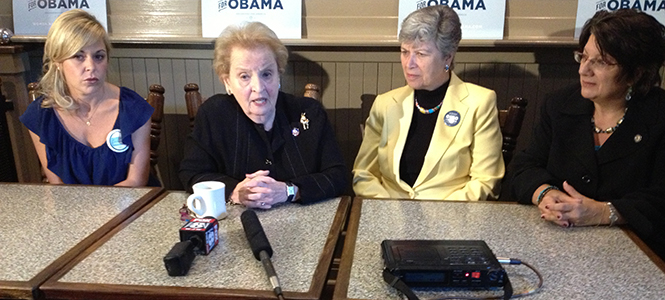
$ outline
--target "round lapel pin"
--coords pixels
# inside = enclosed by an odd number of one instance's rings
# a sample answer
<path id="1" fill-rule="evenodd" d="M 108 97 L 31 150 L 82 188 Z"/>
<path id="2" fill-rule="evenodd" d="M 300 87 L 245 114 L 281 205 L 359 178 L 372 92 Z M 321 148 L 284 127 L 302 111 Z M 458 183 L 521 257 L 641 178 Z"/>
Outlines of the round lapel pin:
<path id="1" fill-rule="evenodd" d="M 128 145 L 122 143 L 122 137 L 120 129 L 114 129 L 107 135 L 106 142 L 107 146 L 113 151 L 117 153 L 125 152 L 129 149 Z"/>
<path id="2" fill-rule="evenodd" d="M 292 135 L 295 137 L 297 137 L 300 133 L 299 129 L 294 127 L 292 130 Z"/>
<path id="3" fill-rule="evenodd" d="M 444 117 L 444 122 L 447 126 L 452 127 L 456 126 L 459 122 L 461 118 L 461 114 L 456 111 L 450 111 L 446 113 Z"/>

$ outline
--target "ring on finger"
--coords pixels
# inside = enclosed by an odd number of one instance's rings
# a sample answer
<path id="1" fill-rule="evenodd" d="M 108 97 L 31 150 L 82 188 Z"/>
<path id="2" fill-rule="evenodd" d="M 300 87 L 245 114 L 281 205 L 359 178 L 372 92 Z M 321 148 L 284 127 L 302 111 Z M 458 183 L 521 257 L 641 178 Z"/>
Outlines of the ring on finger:
<path id="1" fill-rule="evenodd" d="M 265 206 L 266 203 L 264 202 L 260 202 L 260 206 Z"/>

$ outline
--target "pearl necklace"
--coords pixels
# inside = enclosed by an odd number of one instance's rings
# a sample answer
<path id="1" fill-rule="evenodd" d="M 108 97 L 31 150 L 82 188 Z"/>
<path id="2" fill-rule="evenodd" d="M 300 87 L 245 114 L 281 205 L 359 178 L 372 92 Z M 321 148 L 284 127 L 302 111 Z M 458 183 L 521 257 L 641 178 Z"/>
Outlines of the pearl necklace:
<path id="1" fill-rule="evenodd" d="M 436 107 L 429 109 L 425 109 L 420 106 L 417 100 L 417 98 L 415 98 L 415 105 L 419 111 L 423 114 L 431 114 L 437 111 L 441 108 L 443 101 L 443 99 Z"/>
<path id="2" fill-rule="evenodd" d="M 594 132 L 598 134 L 603 133 L 611 134 L 617 130 L 624 120 L 625 116 L 625 114 L 628 108 L 625 108 L 624 113 L 624 115 L 618 120 L 616 125 L 612 127 L 610 127 L 604 130 L 599 128 L 600 127 L 595 126 L 595 121 L 592 115 L 591 122 L 594 127 Z"/>

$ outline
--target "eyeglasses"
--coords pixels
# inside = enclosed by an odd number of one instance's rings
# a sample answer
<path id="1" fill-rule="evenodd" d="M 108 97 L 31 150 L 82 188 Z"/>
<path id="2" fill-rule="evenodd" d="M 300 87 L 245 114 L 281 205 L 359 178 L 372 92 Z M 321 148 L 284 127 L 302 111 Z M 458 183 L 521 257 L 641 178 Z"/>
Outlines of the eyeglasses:
<path id="1" fill-rule="evenodd" d="M 600 59 L 598 58 L 590 59 L 589 56 L 583 53 L 578 51 L 574 51 L 574 57 L 575 61 L 581 64 L 588 62 L 589 63 L 589 67 L 595 70 L 607 70 L 613 66 L 618 65 L 617 63 L 610 63 L 605 60 L 601 58 Z"/>

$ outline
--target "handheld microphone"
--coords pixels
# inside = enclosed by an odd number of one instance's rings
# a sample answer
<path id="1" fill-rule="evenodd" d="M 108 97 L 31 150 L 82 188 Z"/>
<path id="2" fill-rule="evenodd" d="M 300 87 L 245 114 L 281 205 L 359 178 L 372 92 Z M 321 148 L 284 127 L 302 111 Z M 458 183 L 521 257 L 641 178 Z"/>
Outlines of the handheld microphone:
<path id="1" fill-rule="evenodd" d="M 284 299 L 282 293 L 281 286 L 278 277 L 270 259 L 273 253 L 273 251 L 267 238 L 260 222 L 255 212 L 251 210 L 246 210 L 241 215 L 241 220 L 245 233 L 247 239 L 249 243 L 255 258 L 261 262 L 271 283 L 275 294 L 277 295 L 278 299 Z"/>
<path id="2" fill-rule="evenodd" d="M 187 274 L 194 259 L 196 254 L 207 255 L 218 243 L 218 221 L 213 218 L 197 218 L 191 220 L 180 229 L 180 242 L 176 243 L 163 259 L 169 276 L 183 276 Z"/>

